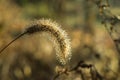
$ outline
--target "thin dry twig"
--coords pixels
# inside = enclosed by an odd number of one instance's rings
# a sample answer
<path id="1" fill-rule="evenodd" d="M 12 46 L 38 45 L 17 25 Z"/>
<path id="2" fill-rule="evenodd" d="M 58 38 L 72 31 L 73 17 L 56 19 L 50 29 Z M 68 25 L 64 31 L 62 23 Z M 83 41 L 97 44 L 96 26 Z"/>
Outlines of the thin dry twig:
<path id="1" fill-rule="evenodd" d="M 85 69 L 90 69 L 91 79 L 94 80 L 104 80 L 104 78 L 99 74 L 94 65 L 90 64 L 87 64 L 83 61 L 79 61 L 78 64 L 71 69 L 66 69 L 64 68 L 60 70 L 62 71 L 60 71 L 54 76 L 53 80 L 55 80 L 60 76 L 64 74 L 69 75 L 68 73 L 73 72 L 73 71 L 80 74 L 82 80 L 86 80 L 82 71 L 81 69 Z M 80 69 L 78 68 L 82 68 Z"/>

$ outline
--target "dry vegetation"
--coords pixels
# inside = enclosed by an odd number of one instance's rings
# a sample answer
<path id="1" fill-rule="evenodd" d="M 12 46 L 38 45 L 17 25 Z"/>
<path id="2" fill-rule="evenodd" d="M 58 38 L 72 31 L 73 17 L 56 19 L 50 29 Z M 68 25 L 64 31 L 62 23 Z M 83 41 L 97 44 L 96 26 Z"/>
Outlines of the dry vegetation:
<path id="1" fill-rule="evenodd" d="M 20 38 L 13 43 L 0 54 L 0 80 L 120 80 L 120 38 L 119 33 L 120 35 L 119 29 L 120 31 L 119 25 L 120 21 L 119 14 L 119 7 L 117 3 L 115 8 L 115 3 L 120 2 L 119 0 L 113 1 L 115 0 L 77 0 L 73 1 L 63 0 L 37 0 L 33 1 L 21 0 L 0 0 L 0 50 L 11 41 L 26 30 L 31 22 L 32 21 L 37 19 L 48 18 L 55 20 L 62 25 L 61 28 L 67 32 L 68 36 L 71 40 L 72 56 L 71 60 L 65 65 L 62 65 L 56 58 L 56 51 L 52 40 L 51 39 L 49 34 L 44 34 L 40 35 L 40 34 L 25 35 Z M 61 44 L 59 46 L 63 43 L 62 47 L 65 47 L 66 42 L 57 42 Z M 60 32 L 55 32 L 56 36 Z M 62 49 L 61 53 L 65 51 Z M 58 39 L 63 39 L 64 37 Z"/>

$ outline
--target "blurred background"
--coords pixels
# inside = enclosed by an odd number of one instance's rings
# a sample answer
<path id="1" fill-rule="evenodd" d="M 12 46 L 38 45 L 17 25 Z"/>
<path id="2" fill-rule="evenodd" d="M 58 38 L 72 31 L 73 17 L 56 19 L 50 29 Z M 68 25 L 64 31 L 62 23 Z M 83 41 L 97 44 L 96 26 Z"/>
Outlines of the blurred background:
<path id="1" fill-rule="evenodd" d="M 115 45 L 109 34 L 105 28 L 103 24 L 101 24 L 101 20 L 99 16 L 99 10 L 96 5 L 89 0 L 0 0 L 0 49 L 1 49 L 8 43 L 16 37 L 26 29 L 31 21 L 44 18 L 51 19 L 61 24 L 62 28 L 67 32 L 72 44 L 72 59 L 71 59 L 69 64 L 67 65 L 71 68 L 74 67 L 80 60 L 84 60 L 86 63 L 94 65 L 99 73 L 106 79 L 104 80 L 120 80 L 120 67 L 119 58 L 120 54 L 116 51 L 115 46 Z M 35 34 L 37 35 L 29 36 L 24 36 L 22 37 L 16 41 L 5 50 L 0 56 L 0 80 L 52 80 L 52 79 L 56 73 L 55 72 L 55 67 L 57 66 L 61 66 L 61 64 L 57 61 L 55 53 L 56 53 L 52 42 L 48 39 L 49 35 L 45 35 L 41 36 L 40 34 Z M 120 0 L 109 0 L 111 12 L 116 15 L 120 15 Z M 58 80 L 82 80 L 79 75 L 75 73 L 71 73 L 71 75 L 69 76 L 60 76 Z M 103 1 L 105 4 L 104 0 Z"/>

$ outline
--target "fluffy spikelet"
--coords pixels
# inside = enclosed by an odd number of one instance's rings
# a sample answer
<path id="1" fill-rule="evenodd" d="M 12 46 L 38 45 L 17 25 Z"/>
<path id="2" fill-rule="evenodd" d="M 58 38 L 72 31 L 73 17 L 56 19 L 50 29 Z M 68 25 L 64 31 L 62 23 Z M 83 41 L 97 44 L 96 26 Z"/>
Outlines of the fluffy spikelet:
<path id="1" fill-rule="evenodd" d="M 40 19 L 42 20 L 37 20 L 33 22 L 33 23 L 30 27 L 26 29 L 26 33 L 31 34 L 38 32 L 46 32 L 50 34 L 55 44 L 56 54 L 58 60 L 64 65 L 70 60 L 71 56 L 71 48 L 70 44 L 71 44 L 69 39 L 68 38 L 67 33 L 63 30 L 61 29 L 60 24 L 59 26 L 56 22 L 46 19 Z"/>

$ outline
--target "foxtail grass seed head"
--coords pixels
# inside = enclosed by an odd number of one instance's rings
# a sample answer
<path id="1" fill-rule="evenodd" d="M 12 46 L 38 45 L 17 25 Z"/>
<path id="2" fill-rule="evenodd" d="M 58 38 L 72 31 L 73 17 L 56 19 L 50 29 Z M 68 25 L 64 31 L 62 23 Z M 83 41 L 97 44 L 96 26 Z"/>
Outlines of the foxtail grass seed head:
<path id="1" fill-rule="evenodd" d="M 25 31 L 26 32 L 24 32 L 17 37 L 5 46 L 0 52 L 1 53 L 11 44 L 15 41 L 21 37 L 26 34 L 31 35 L 29 34 L 33 34 L 37 32 L 42 32 L 49 33 L 51 36 L 51 38 L 55 45 L 57 59 L 64 65 L 70 60 L 71 56 L 71 51 L 70 40 L 68 38 L 67 33 L 63 30 L 61 29 L 60 24 L 59 26 L 56 22 L 46 19 L 40 19 L 42 20 L 37 20 L 35 21 L 30 25 L 29 26 Z"/>
<path id="2" fill-rule="evenodd" d="M 28 34 L 32 34 L 38 32 L 46 32 L 50 34 L 52 39 L 55 44 L 56 54 L 58 60 L 64 65 L 70 60 L 71 56 L 71 44 L 66 32 L 62 29 L 61 30 L 60 24 L 59 26 L 56 22 L 46 19 L 40 19 L 42 20 L 37 20 L 32 23 L 34 24 L 31 24 L 29 28 L 26 29 L 26 33 Z"/>

